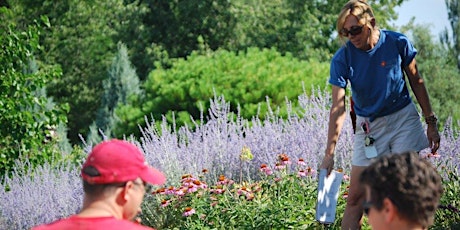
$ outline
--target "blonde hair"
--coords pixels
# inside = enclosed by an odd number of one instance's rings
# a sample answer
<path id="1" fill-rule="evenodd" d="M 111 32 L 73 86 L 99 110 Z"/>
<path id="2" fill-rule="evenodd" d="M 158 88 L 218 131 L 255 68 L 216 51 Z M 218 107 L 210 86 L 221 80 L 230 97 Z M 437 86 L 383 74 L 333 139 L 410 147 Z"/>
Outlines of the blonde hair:
<path id="1" fill-rule="evenodd" d="M 359 23 L 366 26 L 371 29 L 371 36 L 373 32 L 373 27 L 371 23 L 372 19 L 374 19 L 374 15 L 373 11 L 371 7 L 367 2 L 366 0 L 351 0 L 343 6 L 341 11 L 338 17 L 336 28 L 339 35 L 340 39 L 344 39 L 340 32 L 343 28 L 347 16 L 351 15 L 355 16 L 358 20 Z"/>

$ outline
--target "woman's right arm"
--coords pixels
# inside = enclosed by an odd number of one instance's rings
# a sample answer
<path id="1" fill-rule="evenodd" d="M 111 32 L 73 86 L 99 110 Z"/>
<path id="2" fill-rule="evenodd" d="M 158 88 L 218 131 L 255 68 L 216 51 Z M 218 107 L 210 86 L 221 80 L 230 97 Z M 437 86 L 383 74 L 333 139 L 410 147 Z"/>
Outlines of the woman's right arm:
<path id="1" fill-rule="evenodd" d="M 334 85 L 332 87 L 332 105 L 330 110 L 329 119 L 328 129 L 327 142 L 325 153 L 322 163 L 320 167 L 322 169 L 324 168 L 328 170 L 328 173 L 330 173 L 334 166 L 334 153 L 337 141 L 343 125 L 346 116 L 345 101 L 345 89 Z"/>

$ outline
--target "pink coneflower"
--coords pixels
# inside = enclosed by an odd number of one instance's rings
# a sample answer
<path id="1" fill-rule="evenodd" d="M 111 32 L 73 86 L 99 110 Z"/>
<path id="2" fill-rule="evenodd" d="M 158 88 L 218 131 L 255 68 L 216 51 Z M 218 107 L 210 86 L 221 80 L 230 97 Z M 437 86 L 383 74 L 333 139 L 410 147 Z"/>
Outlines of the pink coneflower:
<path id="1" fill-rule="evenodd" d="M 224 175 L 220 175 L 218 180 L 217 185 L 229 185 L 234 183 L 234 181 L 227 179 Z"/>
<path id="2" fill-rule="evenodd" d="M 189 193 L 193 193 L 197 191 L 198 189 L 198 187 L 192 184 L 188 186 L 187 192 Z"/>
<path id="3" fill-rule="evenodd" d="M 307 165 L 306 164 L 303 158 L 299 158 L 297 164 L 303 166 Z"/>
<path id="4" fill-rule="evenodd" d="M 152 193 L 154 194 L 166 194 L 166 189 L 164 188 L 161 188 L 157 189 L 157 190 Z"/>
<path id="5" fill-rule="evenodd" d="M 300 177 L 306 177 L 307 175 L 306 171 L 302 169 L 298 171 L 297 176 Z"/>
<path id="6" fill-rule="evenodd" d="M 262 188 L 259 184 L 255 183 L 257 184 L 253 184 L 252 189 L 253 192 L 256 193 L 262 191 Z"/>
<path id="7" fill-rule="evenodd" d="M 206 183 L 199 181 L 201 180 L 197 180 L 193 181 L 193 184 L 197 187 L 202 189 L 206 189 L 207 188 L 207 184 L 204 184 Z"/>
<path id="8" fill-rule="evenodd" d="M 214 189 L 211 189 L 211 193 L 219 194 L 223 194 L 225 191 L 221 185 L 218 185 L 220 186 L 216 186 L 218 187 Z"/>
<path id="9" fill-rule="evenodd" d="M 314 177 L 316 173 L 316 171 L 315 171 L 310 167 L 308 167 L 306 171 L 308 173 L 306 174 L 312 177 Z"/>
<path id="10" fill-rule="evenodd" d="M 182 187 L 178 189 L 177 189 L 174 194 L 178 196 L 182 196 L 185 195 L 188 190 L 188 188 L 186 187 Z"/>
<path id="11" fill-rule="evenodd" d="M 266 164 L 261 164 L 260 168 L 260 172 L 261 170 L 262 172 L 266 170 L 268 167 Z"/>
<path id="12" fill-rule="evenodd" d="M 268 167 L 266 171 L 265 169 L 265 174 L 268 175 L 268 176 L 273 174 L 273 171 L 269 168 Z"/>
<path id="13" fill-rule="evenodd" d="M 263 164 L 261 165 L 259 170 L 267 175 L 269 175 L 273 174 L 272 170 L 265 164 Z"/>
<path id="14" fill-rule="evenodd" d="M 250 201 L 254 199 L 255 196 L 254 195 L 252 192 L 247 192 L 246 195 L 246 200 Z"/>
<path id="15" fill-rule="evenodd" d="M 184 211 L 183 216 L 187 217 L 192 215 L 196 212 L 193 208 L 189 207 L 186 207 L 185 209 L 185 213 Z"/>
<path id="16" fill-rule="evenodd" d="M 183 176 L 182 174 L 181 181 L 182 181 L 192 178 L 193 178 L 191 174 L 184 174 Z"/>
<path id="17" fill-rule="evenodd" d="M 244 194 L 245 196 L 247 192 L 248 194 L 249 190 L 244 186 L 242 187 L 241 188 L 237 190 L 237 194 L 240 195 Z"/>
<path id="18" fill-rule="evenodd" d="M 278 156 L 279 160 L 280 161 L 282 165 L 286 165 L 291 164 L 291 160 L 290 162 L 288 155 L 287 157 L 287 154 L 283 154 L 285 153 L 281 154 Z"/>
<path id="19" fill-rule="evenodd" d="M 164 207 L 168 206 L 170 204 L 170 200 L 162 200 L 161 202 L 161 206 Z"/>
<path id="20" fill-rule="evenodd" d="M 277 170 L 282 170 L 286 168 L 286 165 L 281 163 L 276 163 L 275 168 Z"/>
<path id="21" fill-rule="evenodd" d="M 165 192 L 165 194 L 172 195 L 174 195 L 176 193 L 176 189 L 172 186 L 168 187 L 168 188 Z"/>

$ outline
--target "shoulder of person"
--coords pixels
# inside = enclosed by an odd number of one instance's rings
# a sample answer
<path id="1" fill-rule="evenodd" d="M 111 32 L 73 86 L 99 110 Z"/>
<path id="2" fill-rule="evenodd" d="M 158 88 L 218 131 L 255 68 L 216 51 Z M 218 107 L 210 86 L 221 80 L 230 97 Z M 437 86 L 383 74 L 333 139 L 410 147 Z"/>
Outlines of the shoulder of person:
<path id="1" fill-rule="evenodd" d="M 341 46 L 335 53 L 332 58 L 332 60 L 342 60 L 344 56 L 346 53 L 346 49 L 347 47 L 345 46 L 350 45 L 352 44 L 348 44 L 348 41 L 347 43 Z"/>
<path id="2" fill-rule="evenodd" d="M 382 28 L 381 33 L 387 38 L 388 38 L 399 41 L 402 40 L 408 40 L 408 37 L 404 34 L 400 32 L 388 30 L 383 30 Z"/>
<path id="3" fill-rule="evenodd" d="M 94 227 L 94 229 L 99 229 L 122 230 L 128 229 L 133 230 L 153 230 L 153 228 L 136 223 L 126 220 L 121 220 L 113 218 L 108 217 L 96 218 L 79 218 L 74 216 L 69 218 L 58 220 L 51 223 L 37 226 L 32 228 L 31 230 L 53 230 L 68 229 L 74 227 L 77 222 L 81 226 L 87 226 L 82 228 L 85 229 L 90 225 Z"/>

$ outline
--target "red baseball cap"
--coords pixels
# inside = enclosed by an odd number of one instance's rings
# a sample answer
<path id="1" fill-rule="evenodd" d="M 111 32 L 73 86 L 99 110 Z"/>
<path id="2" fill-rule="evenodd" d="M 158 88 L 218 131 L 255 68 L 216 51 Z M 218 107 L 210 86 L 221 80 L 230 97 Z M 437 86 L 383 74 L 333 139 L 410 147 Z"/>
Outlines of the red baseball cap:
<path id="1" fill-rule="evenodd" d="M 99 143 L 93 148 L 82 167 L 81 175 L 84 180 L 92 184 L 105 184 L 125 182 L 141 178 L 145 183 L 160 185 L 166 181 L 164 174 L 158 170 L 148 165 L 142 153 L 138 147 L 126 141 L 114 139 Z M 96 175 L 89 175 L 84 172 L 86 167 L 90 167 L 96 170 Z"/>

